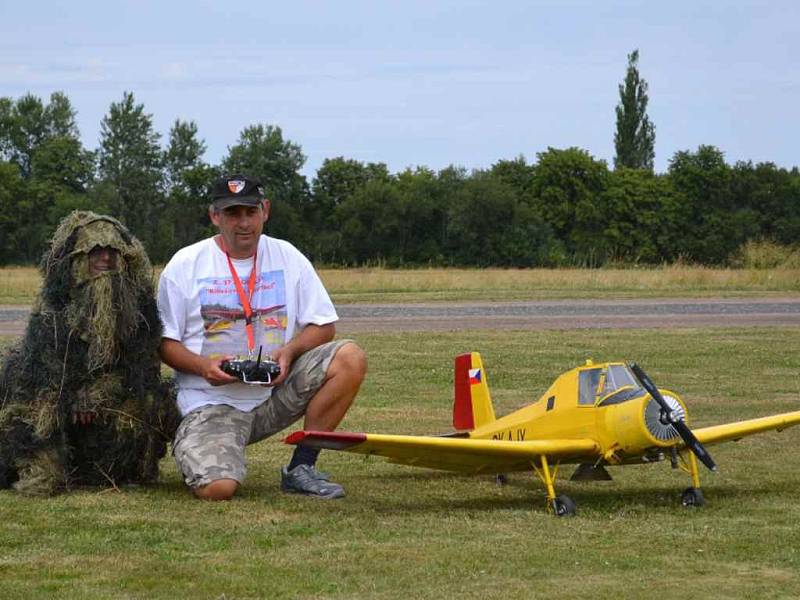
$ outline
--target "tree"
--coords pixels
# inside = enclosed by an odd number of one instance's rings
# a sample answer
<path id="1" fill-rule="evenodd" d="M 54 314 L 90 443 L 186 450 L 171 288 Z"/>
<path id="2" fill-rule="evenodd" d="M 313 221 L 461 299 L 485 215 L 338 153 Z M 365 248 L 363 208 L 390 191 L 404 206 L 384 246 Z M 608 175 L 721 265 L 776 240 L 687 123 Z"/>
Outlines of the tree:
<path id="1" fill-rule="evenodd" d="M 413 169 L 409 168 L 397 175 L 397 184 L 401 193 L 402 213 L 403 217 L 402 232 L 399 247 L 401 251 L 401 262 L 411 264 L 445 264 L 445 247 L 447 240 L 447 232 L 449 200 L 442 178 L 431 170 L 424 167 L 417 167 Z"/>
<path id="2" fill-rule="evenodd" d="M 85 194 L 93 179 L 95 160 L 94 153 L 84 150 L 78 138 L 70 136 L 57 136 L 43 140 L 32 155 L 30 166 L 30 174 L 32 180 L 61 187 L 71 192 L 79 194 Z"/>
<path id="3" fill-rule="evenodd" d="M 668 176 L 637 169 L 620 168 L 610 174 L 608 187 L 600 197 L 600 209 L 603 216 L 602 236 L 597 245 L 598 252 L 607 258 L 632 263 L 656 264 L 676 259 L 685 233 L 679 225 L 679 206 Z"/>
<path id="4" fill-rule="evenodd" d="M 61 92 L 54 92 L 50 97 L 49 103 L 45 106 L 44 111 L 46 123 L 46 135 L 49 137 L 66 137 L 75 139 L 79 138 L 79 133 L 75 118 L 77 113 L 72 107 L 71 103 L 66 95 Z"/>
<path id="5" fill-rule="evenodd" d="M 25 186 L 19 170 L 15 164 L 8 162 L 0 161 L 0 264 L 11 264 L 27 261 L 27 257 L 23 251 L 23 245 L 28 233 L 20 222 L 20 203 L 25 194 Z"/>
<path id="6" fill-rule="evenodd" d="M 277 199 L 295 201 L 299 199 L 298 194 L 304 194 L 307 187 L 305 179 L 299 172 L 306 160 L 299 145 L 283 139 L 281 127 L 259 124 L 247 127 L 241 132 L 238 143 L 229 148 L 228 156 L 223 159 L 223 169 L 228 174 L 241 173 L 260 178 L 268 194 Z"/>
<path id="7" fill-rule="evenodd" d="M 198 128 L 194 121 L 187 122 L 176 119 L 170 131 L 168 145 L 163 158 L 165 173 L 165 182 L 168 191 L 173 191 L 176 187 L 187 193 L 193 191 L 187 187 L 186 175 L 189 171 L 205 165 L 202 158 L 206 150 L 206 145 L 204 141 L 197 138 Z"/>
<path id="8" fill-rule="evenodd" d="M 534 184 L 535 174 L 535 167 L 526 163 L 525 157 L 521 155 L 513 160 L 500 160 L 491 167 L 491 171 L 492 176 L 501 180 L 515 188 L 520 195 L 524 197 L 528 197 Z"/>
<path id="9" fill-rule="evenodd" d="M 342 230 L 335 210 L 344 203 L 358 191 L 370 182 L 376 181 L 389 182 L 390 176 L 386 165 L 382 163 L 366 163 L 341 157 L 331 159 L 325 159 L 317 172 L 313 182 L 311 197 L 303 214 L 306 224 L 314 234 L 307 249 L 310 258 L 330 263 L 336 263 L 343 260 L 342 249 Z"/>
<path id="10" fill-rule="evenodd" d="M 648 101 L 648 83 L 640 77 L 637 65 L 639 56 L 638 49 L 628 56 L 628 66 L 624 83 L 619 85 L 620 103 L 616 106 L 615 161 L 615 168 L 625 167 L 639 169 L 653 170 L 655 135 L 655 130 L 646 113 Z"/>
<path id="11" fill-rule="evenodd" d="M 72 154 L 83 161 L 85 152 L 81 146 L 75 118 L 76 114 L 67 97 L 62 92 L 55 92 L 51 95 L 49 104 L 44 104 L 41 99 L 31 94 L 26 94 L 15 102 L 8 98 L 0 98 L 0 157 L 17 165 L 24 179 L 31 177 L 36 152 L 45 143 L 52 140 L 61 140 L 72 148 Z M 85 180 L 91 173 L 91 166 L 87 172 L 80 175 Z"/>
<path id="12" fill-rule="evenodd" d="M 2 133 L 5 159 L 17 165 L 23 177 L 27 179 L 30 175 L 33 151 L 46 136 L 47 125 L 45 121 L 45 108 L 40 98 L 27 93 L 13 104 L 3 106 Z"/>
<path id="13" fill-rule="evenodd" d="M 463 265 L 520 267 L 551 266 L 562 259 L 561 245 L 554 239 L 552 230 L 533 207 L 520 199 L 516 190 L 508 183 L 486 172 L 476 172 L 462 185 L 451 203 L 448 224 L 448 235 L 449 257 L 453 263 Z"/>
<path id="14" fill-rule="evenodd" d="M 374 261 L 397 262 L 393 259 L 402 252 L 397 247 L 397 241 L 403 229 L 403 220 L 401 195 L 393 181 L 374 180 L 359 188 L 336 208 L 336 218 L 342 234 L 341 263 L 360 265 Z"/>
<path id="15" fill-rule="evenodd" d="M 606 189 L 609 175 L 606 163 L 595 159 L 584 150 L 575 147 L 562 150 L 551 148 L 539 154 L 531 189 L 533 205 L 551 227 L 568 252 L 579 262 L 594 264 L 605 257 L 599 252 L 602 247 L 602 233 L 604 217 L 600 208 L 600 196 Z"/>
<path id="16" fill-rule="evenodd" d="M 99 174 L 103 189 L 95 190 L 95 194 L 108 199 L 108 209 L 145 243 L 148 249 L 157 238 L 157 217 L 164 205 L 163 196 L 162 153 L 158 143 L 160 135 L 153 130 L 152 115 L 144 113 L 144 104 L 136 104 L 132 93 L 126 91 L 121 102 L 111 104 L 109 112 L 102 120 L 100 147 L 98 154 L 99 164 Z"/>
<path id="17" fill-rule="evenodd" d="M 214 180 L 218 177 L 218 170 L 211 167 L 202 160 L 206 149 L 205 142 L 197 137 L 199 127 L 193 122 L 187 122 L 177 119 L 170 130 L 168 145 L 163 157 L 165 183 L 167 192 L 165 218 L 159 221 L 159 246 L 153 249 L 155 254 L 167 258 L 180 248 L 212 233 L 213 228 L 209 223 L 207 208 L 210 203 L 210 190 Z"/>
<path id="18" fill-rule="evenodd" d="M 60 219 L 74 208 L 85 208 L 88 204 L 87 189 L 92 180 L 94 171 L 94 154 L 83 149 L 75 121 L 75 112 L 66 96 L 55 91 L 47 104 L 30 93 L 14 101 L 8 98 L 0 98 L 0 158 L 6 160 L 3 166 L 17 170 L 19 180 L 10 179 L 7 169 L 3 180 L 9 183 L 3 202 L 16 225 L 13 230 L 4 235 L 6 241 L 17 240 L 6 245 L 0 260 L 30 263 L 38 260 L 47 239 Z"/>
<path id="19" fill-rule="evenodd" d="M 758 237 L 786 245 L 796 244 L 800 238 L 800 176 L 769 162 L 753 165 L 751 161 L 744 162 L 736 162 L 732 170 L 732 193 L 735 205 L 744 208 L 749 208 L 757 215 L 759 228 Z"/>
<path id="20" fill-rule="evenodd" d="M 326 207 L 335 208 L 361 187 L 370 181 L 377 180 L 388 181 L 389 177 L 388 169 L 384 163 L 369 163 L 365 164 L 359 161 L 337 157 L 332 159 L 325 159 L 315 175 L 312 189 L 314 202 Z"/>
<path id="21" fill-rule="evenodd" d="M 704 264 L 722 264 L 742 243 L 758 234 L 758 214 L 732 192 L 732 170 L 725 162 L 723 153 L 714 146 L 701 145 L 696 152 L 682 151 L 676 152 L 669 163 L 669 176 L 673 187 L 677 192 L 683 236 L 681 240 L 681 255 Z"/>

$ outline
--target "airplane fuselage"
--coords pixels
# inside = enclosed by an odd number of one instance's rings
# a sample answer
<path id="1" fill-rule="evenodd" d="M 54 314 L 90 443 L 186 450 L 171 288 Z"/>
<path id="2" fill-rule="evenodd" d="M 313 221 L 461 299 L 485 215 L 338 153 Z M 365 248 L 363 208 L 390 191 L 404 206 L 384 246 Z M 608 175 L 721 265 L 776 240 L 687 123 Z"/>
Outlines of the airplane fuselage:
<path id="1" fill-rule="evenodd" d="M 556 380 L 538 401 L 519 410 L 469 432 L 469 438 L 509 441 L 522 441 L 538 439 L 559 440 L 578 439 L 592 439 L 600 446 L 602 457 L 607 464 L 620 464 L 626 462 L 648 462 L 657 458 L 661 449 L 675 445 L 678 441 L 677 435 L 671 435 L 666 439 L 659 439 L 648 426 L 647 416 L 658 418 L 659 409 L 649 394 L 641 390 L 639 394 L 623 401 L 614 402 L 612 398 L 592 398 L 592 402 L 580 403 L 581 395 L 578 390 L 580 371 L 586 368 L 578 368 L 564 374 Z M 674 399 L 685 413 L 685 407 L 677 394 L 668 390 L 661 390 L 663 396 Z"/>

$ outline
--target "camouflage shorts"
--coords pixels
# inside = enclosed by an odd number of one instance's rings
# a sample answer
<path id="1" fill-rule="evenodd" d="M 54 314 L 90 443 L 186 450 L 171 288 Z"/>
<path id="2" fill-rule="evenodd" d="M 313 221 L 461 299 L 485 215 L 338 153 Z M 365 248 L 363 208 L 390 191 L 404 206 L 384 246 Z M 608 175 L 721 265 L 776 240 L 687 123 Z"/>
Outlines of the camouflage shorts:
<path id="1" fill-rule="evenodd" d="M 337 350 L 353 340 L 337 340 L 317 347 L 298 357 L 292 365 L 287 379 L 273 390 L 269 400 L 251 412 L 244 412 L 227 405 L 207 405 L 191 411 L 183 418 L 177 431 L 173 445 L 173 454 L 186 484 L 193 488 L 201 487 L 219 479 L 233 479 L 241 483 L 246 474 L 245 446 L 266 438 L 289 426 L 303 416 L 309 402 L 324 382 L 329 365 Z"/>

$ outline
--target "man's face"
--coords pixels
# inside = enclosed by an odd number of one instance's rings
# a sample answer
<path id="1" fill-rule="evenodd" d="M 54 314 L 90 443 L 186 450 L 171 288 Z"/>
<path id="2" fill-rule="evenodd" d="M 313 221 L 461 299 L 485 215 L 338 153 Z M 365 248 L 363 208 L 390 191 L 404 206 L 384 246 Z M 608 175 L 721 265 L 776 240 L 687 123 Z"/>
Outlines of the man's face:
<path id="1" fill-rule="evenodd" d="M 118 260 L 118 251 L 110 246 L 96 246 L 88 253 L 88 263 L 89 273 L 92 278 L 104 272 L 117 270 Z"/>
<path id="2" fill-rule="evenodd" d="M 224 240 L 226 249 L 232 258 L 248 258 L 255 253 L 263 227 L 269 216 L 269 201 L 265 200 L 260 206 L 232 206 L 218 211 L 210 210 L 210 217 L 213 223 L 219 230 Z"/>

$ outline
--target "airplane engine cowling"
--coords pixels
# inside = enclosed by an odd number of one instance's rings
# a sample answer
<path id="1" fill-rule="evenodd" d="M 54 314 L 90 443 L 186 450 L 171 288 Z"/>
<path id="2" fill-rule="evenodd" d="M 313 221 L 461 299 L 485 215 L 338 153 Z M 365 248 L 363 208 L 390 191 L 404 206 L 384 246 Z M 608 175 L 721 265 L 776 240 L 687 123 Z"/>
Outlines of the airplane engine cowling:
<path id="1" fill-rule="evenodd" d="M 661 421 L 661 408 L 648 394 L 634 400 L 607 407 L 604 415 L 605 427 L 608 436 L 604 441 L 606 460 L 613 463 L 636 461 L 651 448 L 672 446 L 680 438 L 675 428 Z M 662 389 L 662 394 L 673 409 L 681 418 L 685 418 L 686 409 L 677 394 Z"/>
<path id="2" fill-rule="evenodd" d="M 650 398 L 645 408 L 644 417 L 645 424 L 650 434 L 655 438 L 661 442 L 668 442 L 680 438 L 677 430 L 670 424 L 661 419 L 662 410 L 656 401 Z M 679 400 L 670 394 L 662 394 L 664 399 L 675 414 L 675 417 L 680 420 L 685 420 L 686 414 L 686 410 Z"/>

